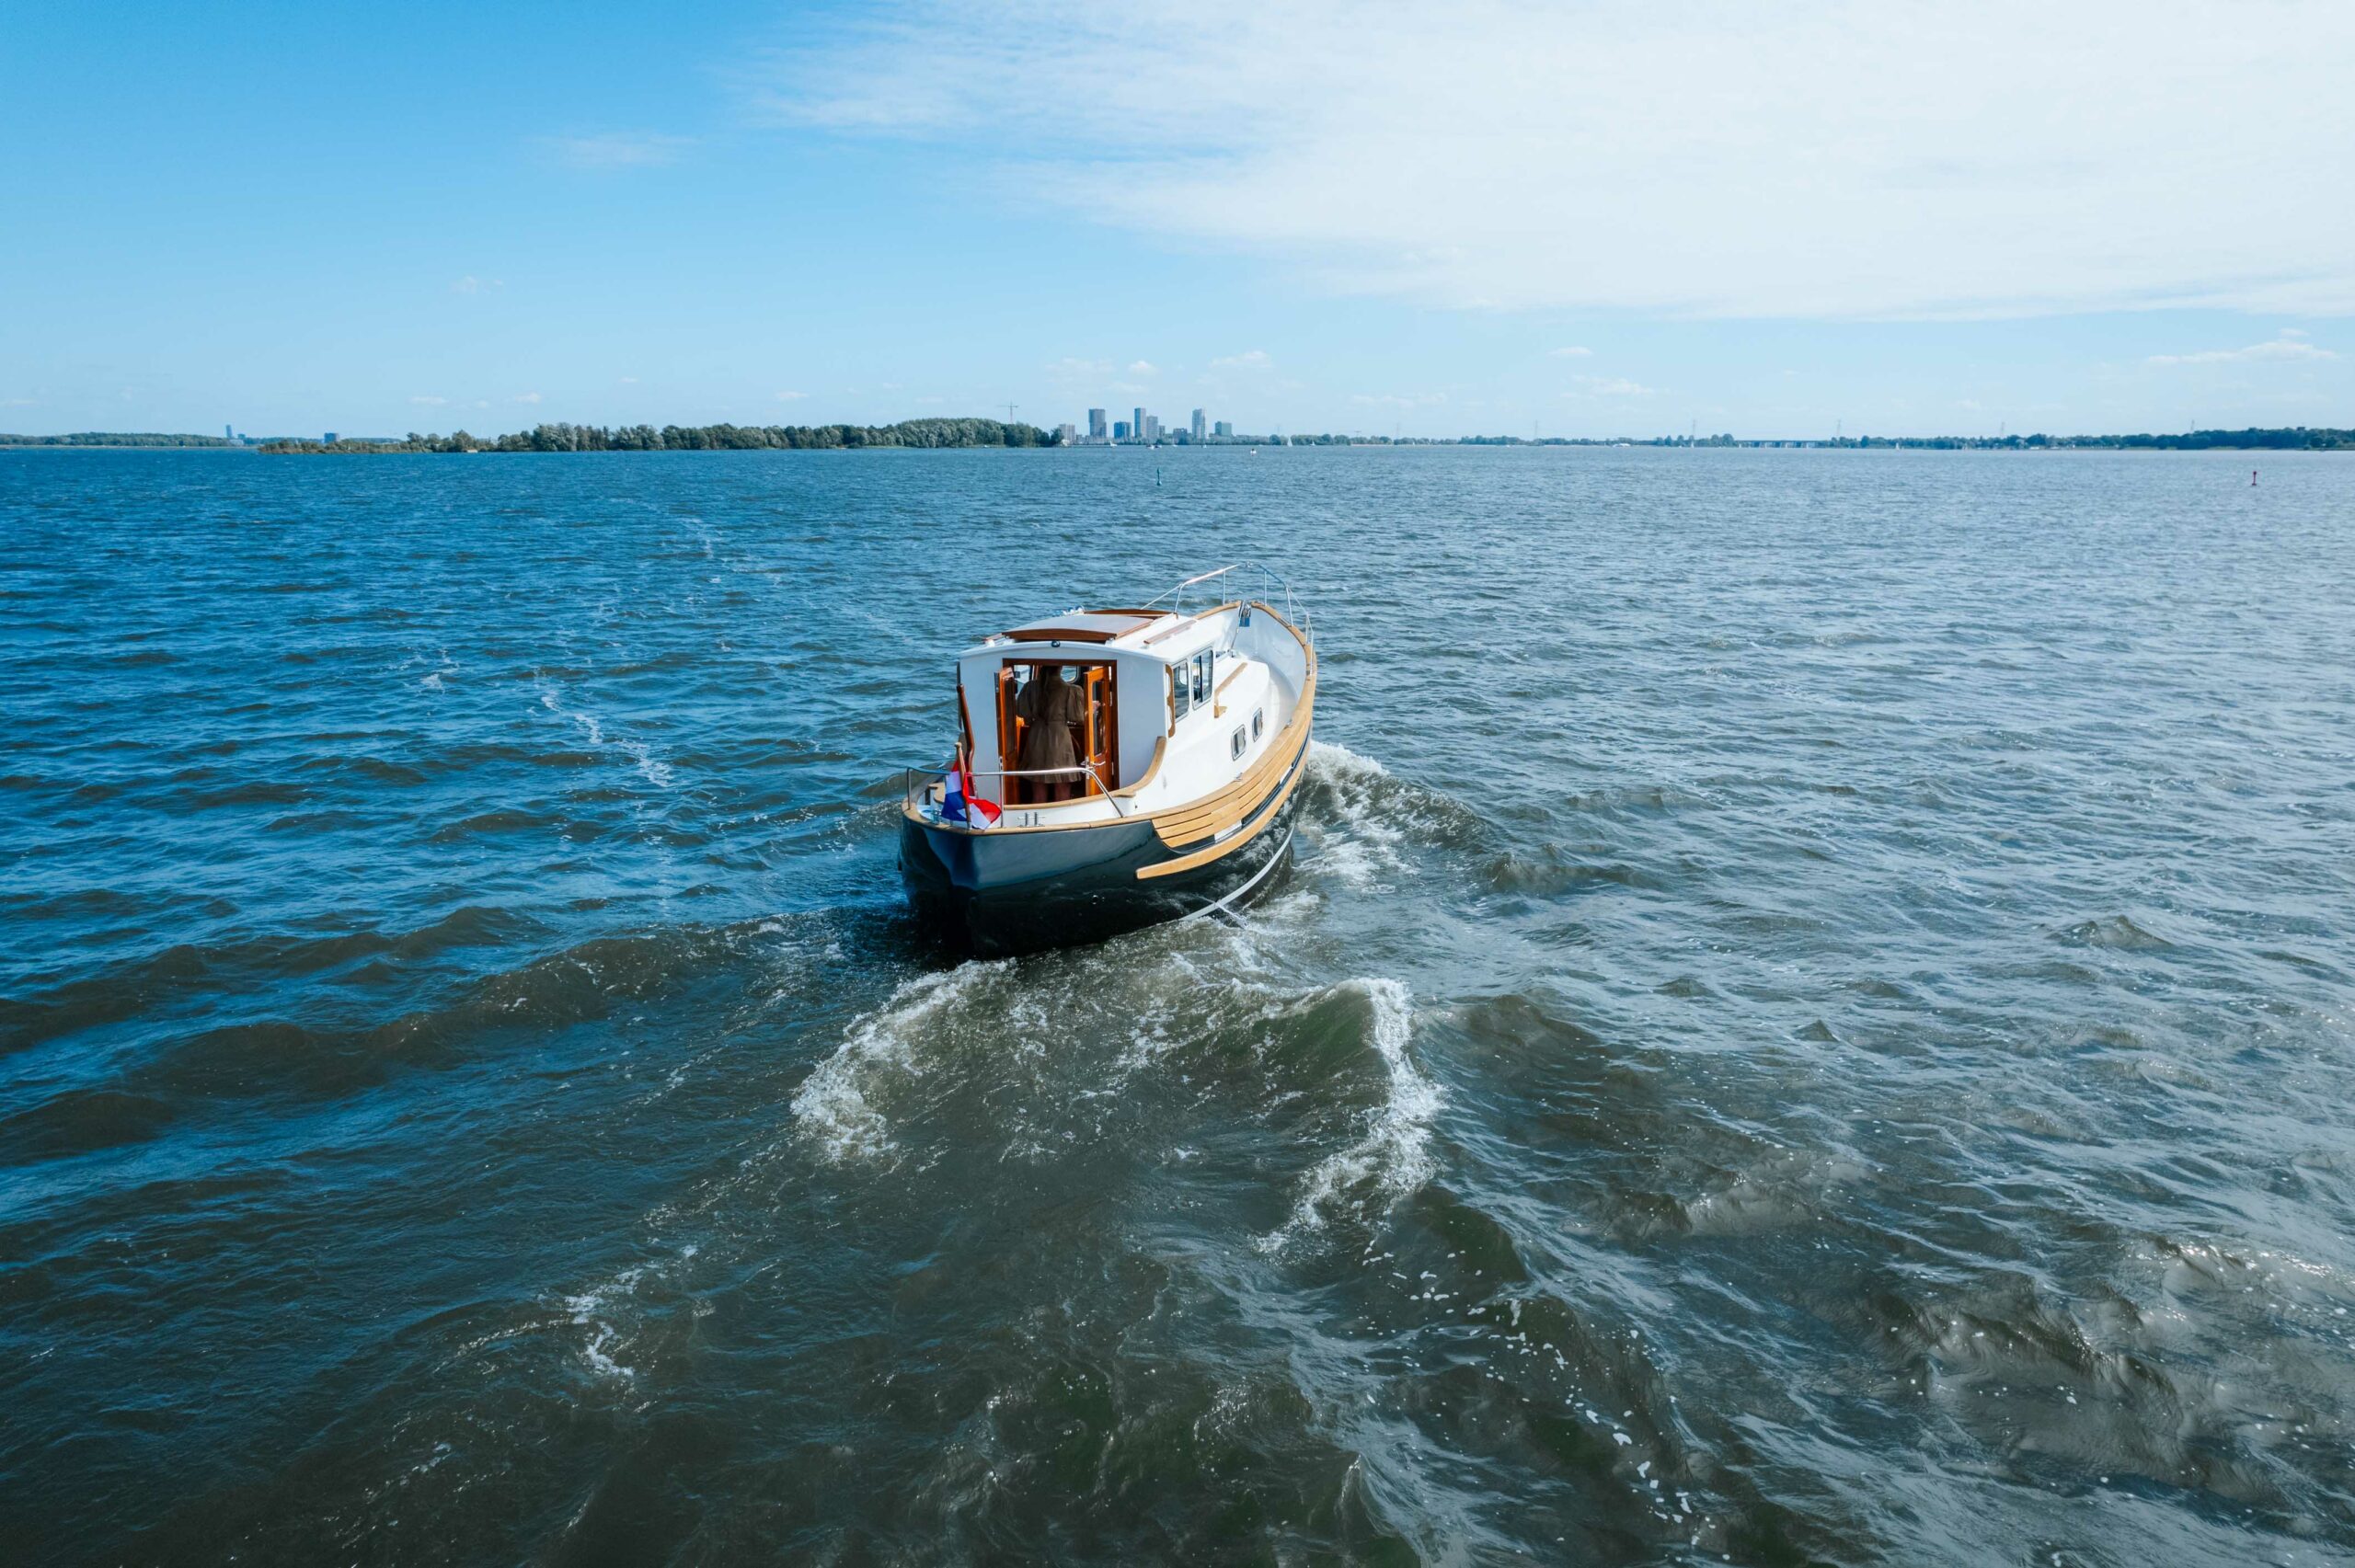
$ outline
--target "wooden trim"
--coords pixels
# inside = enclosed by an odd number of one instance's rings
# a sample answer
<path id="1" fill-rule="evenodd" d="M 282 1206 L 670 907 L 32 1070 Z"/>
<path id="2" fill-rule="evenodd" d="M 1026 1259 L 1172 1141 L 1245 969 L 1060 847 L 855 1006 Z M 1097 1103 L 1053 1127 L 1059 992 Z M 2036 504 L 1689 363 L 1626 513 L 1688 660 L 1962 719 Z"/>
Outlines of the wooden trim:
<path id="1" fill-rule="evenodd" d="M 1272 822 L 1306 773 L 1306 754 L 1304 747 L 1299 765 L 1294 769 L 1278 795 L 1249 825 L 1224 841 L 1172 860 L 1139 868 L 1136 875 L 1141 881 L 1189 871 L 1219 859 L 1246 845 Z"/>
<path id="2" fill-rule="evenodd" d="M 1196 614 L 1183 617 L 1171 624 L 1139 640 L 1139 647 L 1148 647 L 1191 626 L 1201 618 L 1201 612 Z"/>
<path id="3" fill-rule="evenodd" d="M 1212 718 L 1223 717 L 1227 706 L 1222 701 L 1225 690 L 1258 662 L 1237 654 L 1235 668 L 1214 687 L 1212 700 Z"/>
<path id="4" fill-rule="evenodd" d="M 1271 748 L 1236 782 L 1205 798 L 1155 817 L 1155 831 L 1164 844 L 1174 849 L 1216 834 L 1239 823 L 1253 810 L 1287 768 L 1304 764 L 1307 741 L 1304 732 L 1298 740 Z"/>
<path id="5" fill-rule="evenodd" d="M 1120 797 L 1132 797 L 1154 780 L 1164 759 L 1168 737 L 1165 735 L 1157 738 L 1155 749 L 1146 769 L 1135 783 L 1114 790 L 1111 795 Z"/>
<path id="6" fill-rule="evenodd" d="M 1003 634 L 1010 642 L 1020 644 L 1046 642 L 1098 645 L 1109 643 L 1137 629 L 1132 627 L 1115 632 L 1088 628 L 1042 627 L 1018 629 Z"/>
<path id="7" fill-rule="evenodd" d="M 1262 603 L 1256 603 L 1295 636 L 1304 654 L 1304 681 L 1292 715 L 1258 762 L 1229 785 L 1200 799 L 1156 814 L 1152 818 L 1156 834 L 1166 846 L 1175 849 L 1221 832 L 1240 822 L 1279 775 L 1280 760 L 1289 755 L 1304 761 L 1311 729 L 1317 667 L 1314 647 L 1287 620 Z"/>
<path id="8" fill-rule="evenodd" d="M 1181 619 L 1175 624 L 1142 639 L 1139 647 L 1148 647 L 1191 626 L 1206 617 L 1239 608 L 1242 601 L 1237 601 L 1209 607 Z"/>

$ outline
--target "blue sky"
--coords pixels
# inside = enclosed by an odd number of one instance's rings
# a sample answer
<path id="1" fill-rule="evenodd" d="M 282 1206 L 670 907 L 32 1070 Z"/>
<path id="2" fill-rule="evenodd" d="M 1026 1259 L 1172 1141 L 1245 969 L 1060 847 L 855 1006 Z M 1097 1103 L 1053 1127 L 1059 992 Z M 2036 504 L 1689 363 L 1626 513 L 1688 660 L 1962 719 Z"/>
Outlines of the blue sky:
<path id="1" fill-rule="evenodd" d="M 18 0 L 0 38 L 0 429 L 389 433 L 538 422 L 867 421 L 1018 408 L 1042 425 L 1143 404 L 1175 423 L 1196 405 L 1252 429 L 1602 434 L 1729 429 L 1749 436 L 2355 423 L 2355 208 L 2344 166 L 2355 132 L 2355 6 L 1829 6 L 1778 18 L 1752 6 L 705 6 L 684 17 L 638 6 L 79 7 Z"/>

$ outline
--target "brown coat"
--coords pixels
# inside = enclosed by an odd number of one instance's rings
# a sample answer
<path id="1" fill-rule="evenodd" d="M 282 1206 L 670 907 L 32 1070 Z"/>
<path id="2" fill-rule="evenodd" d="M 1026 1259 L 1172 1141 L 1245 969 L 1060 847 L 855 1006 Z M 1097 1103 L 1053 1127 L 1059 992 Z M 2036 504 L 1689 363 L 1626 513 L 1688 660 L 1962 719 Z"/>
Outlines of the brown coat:
<path id="1" fill-rule="evenodd" d="M 1085 697 L 1078 687 L 1051 673 L 1035 676 L 1016 697 L 1016 715 L 1027 723 L 1018 767 L 1025 771 L 1075 767 L 1080 760 L 1075 727 L 1084 725 L 1086 714 Z"/>

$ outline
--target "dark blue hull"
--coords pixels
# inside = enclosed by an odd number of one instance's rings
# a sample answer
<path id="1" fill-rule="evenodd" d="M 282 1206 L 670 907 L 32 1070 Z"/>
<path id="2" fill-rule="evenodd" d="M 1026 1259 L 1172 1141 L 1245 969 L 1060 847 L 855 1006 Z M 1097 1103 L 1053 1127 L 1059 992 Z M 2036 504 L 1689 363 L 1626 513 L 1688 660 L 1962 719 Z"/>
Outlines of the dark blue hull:
<path id="1" fill-rule="evenodd" d="M 1003 956 L 1097 941 L 1155 923 L 1242 905 L 1279 882 L 1290 847 L 1299 794 L 1285 790 L 1270 807 L 1256 808 L 1245 820 L 1260 825 L 1231 851 L 1172 873 L 1141 876 L 1140 871 L 1200 855 L 1203 845 L 1166 846 L 1146 820 L 1043 831 L 957 832 L 903 815 L 900 858 L 903 879 L 920 921 L 955 945 L 982 956 Z"/>

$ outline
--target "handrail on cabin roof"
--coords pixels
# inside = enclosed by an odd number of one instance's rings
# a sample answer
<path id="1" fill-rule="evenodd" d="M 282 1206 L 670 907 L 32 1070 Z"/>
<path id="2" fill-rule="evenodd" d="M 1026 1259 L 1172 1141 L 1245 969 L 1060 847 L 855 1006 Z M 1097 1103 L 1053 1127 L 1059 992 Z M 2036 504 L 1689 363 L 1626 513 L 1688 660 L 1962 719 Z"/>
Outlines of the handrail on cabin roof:
<path id="1" fill-rule="evenodd" d="M 1144 608 L 1152 608 L 1165 600 L 1171 600 L 1170 613 L 1182 614 L 1185 589 L 1247 567 L 1257 570 L 1262 580 L 1260 598 L 1271 601 L 1270 587 L 1281 590 L 1285 620 L 1293 622 L 1313 636 L 1313 628 L 1308 614 L 1299 607 L 1288 581 L 1262 562 L 1247 561 L 1235 563 L 1189 578 L 1145 602 Z"/>

